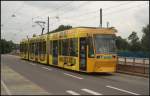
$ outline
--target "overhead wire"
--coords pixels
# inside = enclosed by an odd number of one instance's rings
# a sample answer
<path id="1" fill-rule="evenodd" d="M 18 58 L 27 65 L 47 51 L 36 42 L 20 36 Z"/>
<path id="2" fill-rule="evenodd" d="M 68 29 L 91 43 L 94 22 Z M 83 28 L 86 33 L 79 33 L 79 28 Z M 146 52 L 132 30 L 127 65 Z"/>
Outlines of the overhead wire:
<path id="1" fill-rule="evenodd" d="M 109 12 L 108 13 L 104 14 L 105 16 L 109 14 L 114 14 L 115 13 L 116 14 L 116 13 L 125 12 L 121 10 L 130 9 L 131 7 L 115 11 L 109 13 Z M 112 8 L 111 9 L 113 9 L 120 6 L 125 4 L 125 3 L 121 3 L 121 4 L 119 4 L 119 5 L 117 4 L 117 6 L 116 5 L 113 7 L 111 6 L 112 7 L 104 8 L 104 10 L 106 10 L 107 11 L 108 10 L 109 11 L 108 9 Z M 86 13 L 86 16 L 87 14 L 94 13 L 98 12 L 98 10 L 95 11 L 88 12 Z M 86 21 L 88 21 L 88 19 L 90 20 L 89 18 L 86 18 L 86 19 L 85 18 L 82 20 L 81 18 L 80 21 L 85 21 L 86 20 Z M 82 16 L 85 15 L 85 14 L 79 15 L 78 17 L 80 17 Z M 126 2 L 126 4 L 130 2 Z M 136 6 L 137 8 L 139 5 Z M 92 17 L 95 18 L 95 16 Z M 71 4 L 71 2 L 69 2 Z M 59 10 L 59 7 L 58 7 Z M 17 13 L 17 10 L 16 10 Z M 117 12 L 120 11 L 120 12 Z M 28 22 L 26 23 L 27 24 Z M 66 5 L 68 5 L 66 4 Z M 133 7 L 133 6 L 132 6 Z M 135 6 L 134 6 L 135 7 Z M 106 10 L 107 9 L 107 10 Z M 14 12 L 15 13 L 15 12 Z M 75 15 L 74 15 L 75 16 Z M 85 20 L 84 19 L 85 19 Z M 25 25 L 25 24 L 24 25 Z"/>
<path id="2" fill-rule="evenodd" d="M 82 7 L 84 5 L 89 3 L 89 1 L 88 1 L 86 2 L 85 2 L 79 5 L 76 9 L 78 9 Z M 96 13 L 100 10 L 95 10 L 97 11 L 91 11 L 84 14 L 82 14 L 82 16 L 85 15 L 92 13 Z M 63 9 L 65 5 L 65 8 L 67 6 L 73 2 L 72 0 L 71 2 L 69 2 L 65 4 L 62 5 Z M 128 2 L 124 3 L 118 4 L 114 6 L 113 7 L 117 7 L 116 6 L 118 7 L 124 4 L 130 3 Z M 55 9 L 57 10 L 61 8 L 62 9 L 60 6 Z M 33 18 L 36 19 L 34 18 L 39 18 L 39 16 L 38 16 L 32 18 L 33 21 Z M 112 7 L 108 7 L 108 8 L 105 9 L 113 8 Z M 81 15 L 78 15 L 78 17 L 81 17 Z M 26 24 L 25 22 L 24 26 Z M 63 12 L 64 13 L 67 11 Z M 46 16 L 45 18 L 47 18 Z M 67 17 L 66 19 L 68 19 Z M 71 11 L 72 13 L 72 10 Z M 55 12 L 56 12 L 56 11 L 55 10 Z M 47 13 L 48 13 L 48 12 L 47 11 Z M 62 14 L 61 15 L 62 17 Z M 77 16 L 76 15 L 76 17 L 77 17 Z M 51 18 L 52 18 L 52 17 L 51 16 Z M 64 18 L 63 17 L 63 19 L 64 19 Z"/>
<path id="3" fill-rule="evenodd" d="M 115 13 L 116 14 L 123 12 L 130 11 L 129 9 L 133 9 L 137 7 L 145 7 L 144 5 L 140 4 L 139 5 L 126 8 L 119 10 L 117 10 L 117 11 L 105 14 L 104 13 L 104 18 L 110 14 L 113 14 L 113 17 Z M 85 20 L 79 20 L 81 21 L 85 21 L 85 22 L 89 20 L 87 19 L 83 19 Z M 93 18 L 95 18 L 94 16 Z M 140 5 L 141 5 L 142 6 L 140 6 Z M 125 11 L 122 11 L 123 10 Z M 119 11 L 119 12 L 118 13 L 118 11 Z"/>
<path id="4" fill-rule="evenodd" d="M 66 6 L 71 4 L 73 1 L 71 1 L 69 2 L 64 4 L 56 8 L 55 10 L 57 10 L 63 7 L 63 8 L 67 7 Z M 32 17 L 32 22 L 33 24 L 33 19 L 38 18 L 42 18 L 40 16 L 48 13 L 51 12 L 51 11 L 49 11 L 45 13 L 35 17 Z M 25 26 L 28 22 L 28 21 L 24 24 Z M 44 16 L 43 18 L 48 18 Z M 52 11 L 52 12 L 53 12 L 54 11 Z M 65 7 L 64 7 L 64 6 L 65 6 Z"/>
<path id="5" fill-rule="evenodd" d="M 141 4 L 138 4 L 138 5 L 126 8 L 112 12 L 105 14 L 103 15 L 108 16 L 110 14 L 116 14 L 127 11 L 127 10 L 130 11 L 129 9 L 134 9 L 132 8 L 141 7 L 145 5 Z M 90 18 L 79 19 L 78 21 L 83 22 L 81 21 L 86 21 L 86 22 L 90 20 L 95 18 L 95 15 Z M 77 21 L 76 19 L 75 21 Z M 140 6 L 140 5 L 141 5 L 142 6 Z M 126 11 L 123 11 L 124 10 Z M 119 12 L 118 13 L 118 11 L 119 11 Z"/>
<path id="6" fill-rule="evenodd" d="M 55 8 L 55 10 L 57 10 L 64 8 L 67 6 L 71 4 L 73 1 L 69 1 L 71 2 L 66 3 L 61 6 Z M 45 12 L 45 13 L 38 16 L 32 18 L 36 18 L 46 14 L 52 12 L 53 14 L 54 11 L 50 10 L 51 11 Z M 56 11 L 54 12 L 58 12 Z M 64 7 L 64 6 L 65 6 L 65 7 Z"/>
<path id="7" fill-rule="evenodd" d="M 70 12 L 74 12 L 72 10 L 81 8 L 82 7 L 86 6 L 90 1 L 87 1 L 81 4 L 75 8 L 71 8 L 70 11 Z M 61 13 L 61 17 L 62 16 L 66 13 L 64 12 L 63 11 L 64 14 Z M 83 5 L 84 5 L 85 6 L 83 6 Z"/>
<path id="8" fill-rule="evenodd" d="M 124 2 L 126 3 L 117 4 L 117 5 L 105 8 L 102 9 L 108 11 L 110 10 L 107 10 L 111 8 L 112 9 L 116 7 L 120 7 L 122 5 L 129 4 L 131 2 Z M 89 15 L 90 14 L 99 12 L 99 9 L 95 11 L 89 11 L 91 12 L 84 13 L 80 15 L 75 16 L 75 15 L 72 16 L 79 17 L 86 15 Z M 64 18 L 70 18 L 68 17 L 70 16 L 66 17 Z"/>
<path id="9" fill-rule="evenodd" d="M 72 0 L 71 2 L 69 2 L 64 5 L 62 5 L 63 8 L 67 7 L 66 6 L 67 4 L 67 6 L 73 2 Z M 82 3 L 82 4 L 78 6 L 78 8 L 83 6 L 84 5 L 86 4 L 84 3 Z M 63 9 L 61 7 L 57 7 L 56 10 Z M 35 18 L 34 19 L 40 17 L 38 16 L 34 17 L 31 19 L 33 20 L 33 18 Z M 89 2 L 88 0 L 86 3 Z M 64 13 L 67 11 L 63 12 Z M 46 16 L 45 18 L 47 18 Z M 55 18 L 54 16 L 53 18 Z M 65 6 L 66 7 L 64 7 L 64 6 Z M 51 18 L 52 18 L 52 17 L 51 16 Z"/>

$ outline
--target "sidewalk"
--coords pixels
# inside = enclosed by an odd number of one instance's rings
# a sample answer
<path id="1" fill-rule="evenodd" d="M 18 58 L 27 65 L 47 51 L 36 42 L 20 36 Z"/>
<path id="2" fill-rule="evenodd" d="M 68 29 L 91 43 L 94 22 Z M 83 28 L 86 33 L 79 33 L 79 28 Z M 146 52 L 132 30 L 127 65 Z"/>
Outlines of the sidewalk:
<path id="1" fill-rule="evenodd" d="M 4 65 L 2 66 L 1 67 L 1 95 L 49 95 L 51 94 L 45 91 L 45 90 L 41 88 L 37 85 L 27 79 L 19 74 L 19 73 L 16 72 L 9 67 L 5 65 Z"/>

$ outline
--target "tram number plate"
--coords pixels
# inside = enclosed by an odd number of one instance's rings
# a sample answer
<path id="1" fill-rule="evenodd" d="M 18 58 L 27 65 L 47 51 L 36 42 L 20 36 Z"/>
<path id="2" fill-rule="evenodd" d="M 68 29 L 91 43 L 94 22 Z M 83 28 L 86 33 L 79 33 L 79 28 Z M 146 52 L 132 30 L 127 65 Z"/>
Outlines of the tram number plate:
<path id="1" fill-rule="evenodd" d="M 112 59 L 112 56 L 103 56 L 104 59 Z"/>

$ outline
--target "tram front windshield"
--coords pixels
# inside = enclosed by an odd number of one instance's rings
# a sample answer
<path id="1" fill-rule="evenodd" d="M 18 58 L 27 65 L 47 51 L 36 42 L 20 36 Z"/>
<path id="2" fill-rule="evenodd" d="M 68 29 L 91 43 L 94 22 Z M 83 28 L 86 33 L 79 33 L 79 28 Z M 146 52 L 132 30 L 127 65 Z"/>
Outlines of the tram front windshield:
<path id="1" fill-rule="evenodd" d="M 96 49 L 96 53 L 99 54 L 101 53 L 105 53 L 112 54 L 110 53 L 115 54 L 116 52 L 116 50 L 115 39 L 113 35 L 95 35 L 94 38 L 95 45 Z"/>

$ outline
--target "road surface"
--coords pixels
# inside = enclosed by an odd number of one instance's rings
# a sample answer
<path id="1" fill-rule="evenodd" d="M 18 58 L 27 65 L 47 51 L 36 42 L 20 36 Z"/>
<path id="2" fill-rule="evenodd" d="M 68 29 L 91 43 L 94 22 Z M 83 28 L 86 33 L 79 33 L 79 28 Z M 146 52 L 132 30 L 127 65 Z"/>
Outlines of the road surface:
<path id="1" fill-rule="evenodd" d="M 117 73 L 105 74 L 87 74 L 75 72 L 70 71 L 50 66 L 48 66 L 41 64 L 30 62 L 25 60 L 21 60 L 20 57 L 6 54 L 1 56 L 1 70 L 2 68 L 1 77 L 1 87 L 2 91 L 1 94 L 9 94 L 7 95 L 16 94 L 22 95 L 25 94 L 39 94 L 60 95 L 149 95 L 149 78 L 140 77 Z M 17 93 L 18 89 L 20 89 L 19 92 L 18 91 Z"/>

